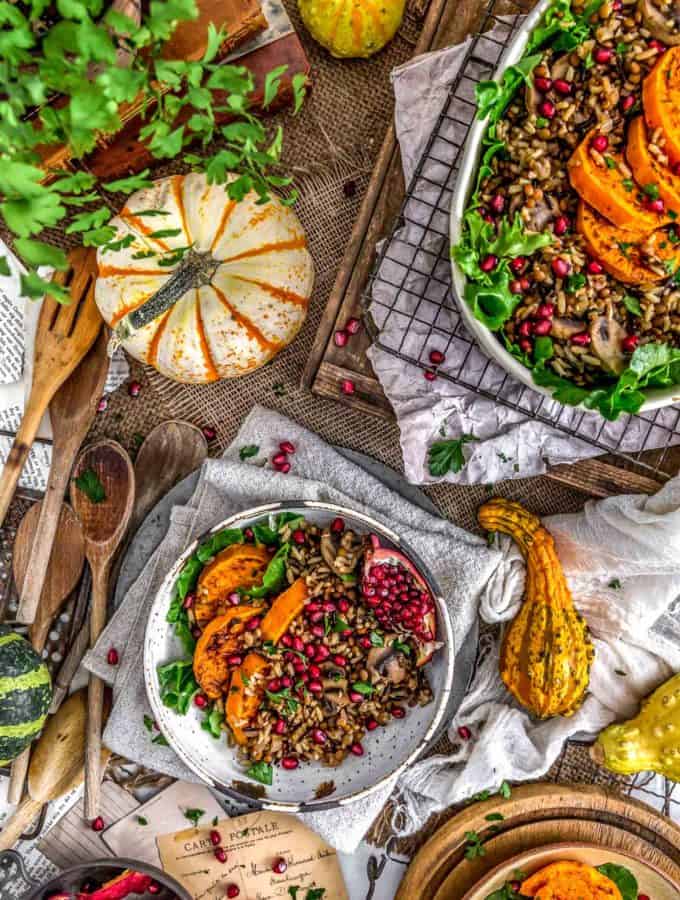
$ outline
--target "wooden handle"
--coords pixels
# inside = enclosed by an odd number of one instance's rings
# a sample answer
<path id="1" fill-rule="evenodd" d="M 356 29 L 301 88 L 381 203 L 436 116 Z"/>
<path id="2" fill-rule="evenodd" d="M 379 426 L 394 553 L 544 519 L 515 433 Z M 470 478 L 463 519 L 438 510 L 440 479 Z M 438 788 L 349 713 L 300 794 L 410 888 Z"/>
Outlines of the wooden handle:
<path id="1" fill-rule="evenodd" d="M 40 425 L 41 420 L 51 398 L 43 392 L 32 392 L 31 396 L 25 410 L 21 424 L 18 430 L 0 478 L 0 526 L 3 523 L 16 489 L 17 484 Z"/>
<path id="2" fill-rule="evenodd" d="M 104 695 L 104 683 L 94 675 L 90 675 L 88 693 L 88 713 L 85 770 L 85 815 L 88 820 L 97 816 L 102 772 L 100 759 L 102 746 L 101 741 Z M 105 626 L 108 594 L 108 575 L 110 566 L 105 564 L 92 571 L 92 594 L 90 618 L 90 648 L 94 647 Z"/>
<path id="3" fill-rule="evenodd" d="M 14 813 L 5 823 L 0 834 L 0 850 L 6 850 L 12 848 L 35 819 L 39 813 L 43 804 L 39 801 L 27 798 L 17 809 Z"/>
<path id="4" fill-rule="evenodd" d="M 72 680 L 81 663 L 89 644 L 89 621 L 86 621 L 73 640 L 67 656 L 60 669 L 54 684 L 52 699 L 49 711 L 50 715 L 56 713 L 68 692 Z"/>

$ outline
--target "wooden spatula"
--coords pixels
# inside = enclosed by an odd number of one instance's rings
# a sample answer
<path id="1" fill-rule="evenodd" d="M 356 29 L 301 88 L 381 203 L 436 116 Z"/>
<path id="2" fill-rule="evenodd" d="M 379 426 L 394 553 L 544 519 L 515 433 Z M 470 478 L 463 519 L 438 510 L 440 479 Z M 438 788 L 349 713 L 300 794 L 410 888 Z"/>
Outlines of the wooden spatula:
<path id="1" fill-rule="evenodd" d="M 94 344 L 80 364 L 55 394 L 49 406 L 53 433 L 52 461 L 46 490 L 30 553 L 30 560 L 26 560 L 25 573 L 20 590 L 20 600 L 17 616 L 19 622 L 29 624 L 34 621 L 43 589 L 64 497 L 75 458 L 96 414 L 109 366 L 109 359 L 107 351 L 108 330 L 103 328 Z"/>
<path id="2" fill-rule="evenodd" d="M 48 295 L 43 301 L 36 334 L 33 384 L 21 423 L 0 478 L 0 526 L 4 520 L 22 470 L 44 414 L 54 394 L 79 364 L 96 339 L 103 323 L 94 300 L 94 286 L 97 272 L 96 251 L 92 248 L 79 248 L 69 253 L 70 270 L 55 274 L 53 281 L 70 288 L 71 304 L 60 304 Z"/>
<path id="3" fill-rule="evenodd" d="M 127 529 L 134 502 L 135 481 L 132 463 L 126 451 L 116 442 L 103 440 L 85 449 L 76 461 L 71 484 L 71 503 L 82 524 L 85 543 L 85 554 L 92 572 L 92 594 L 90 618 L 90 645 L 94 646 L 106 623 L 109 576 L 114 555 Z M 102 716 L 104 685 L 96 676 L 90 675 L 88 694 L 88 714 L 85 793 L 85 816 L 90 819 L 97 815 L 101 775 L 100 762 Z M 104 496 L 94 500 L 76 484 L 76 478 L 88 472 L 90 483 L 98 482 L 103 489 Z"/>

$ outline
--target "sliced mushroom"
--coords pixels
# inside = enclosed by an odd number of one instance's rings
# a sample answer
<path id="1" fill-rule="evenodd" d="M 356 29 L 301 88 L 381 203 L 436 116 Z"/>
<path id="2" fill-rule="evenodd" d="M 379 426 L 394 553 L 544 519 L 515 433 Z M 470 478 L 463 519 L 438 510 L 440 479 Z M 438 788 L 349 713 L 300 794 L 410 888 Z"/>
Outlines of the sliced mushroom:
<path id="1" fill-rule="evenodd" d="M 338 689 L 336 684 L 332 689 L 328 689 L 324 683 L 325 691 L 322 702 L 328 714 L 333 715 L 337 713 L 350 703 L 346 689 Z"/>
<path id="2" fill-rule="evenodd" d="M 332 538 L 330 531 L 326 529 L 323 532 L 320 541 L 320 550 L 322 557 L 329 567 L 333 570 L 337 553 L 337 549 Z"/>
<path id="3" fill-rule="evenodd" d="M 405 658 L 402 653 L 394 649 L 393 644 L 398 635 L 386 635 L 384 639 L 384 645 L 380 647 L 375 647 L 370 650 L 367 659 L 367 668 L 371 674 L 386 678 L 391 684 L 400 684 L 408 675 L 408 671 L 404 664 Z"/>
<path id="4" fill-rule="evenodd" d="M 527 230 L 540 233 L 544 231 L 553 220 L 554 216 L 553 210 L 546 200 L 542 200 L 531 207 L 525 207 L 522 213 L 522 217 L 525 223 Z"/>
<path id="5" fill-rule="evenodd" d="M 638 6 L 644 25 L 653 37 L 668 45 L 680 45 L 680 0 L 675 0 L 664 10 L 660 9 L 652 0 L 639 0 Z"/>
<path id="6" fill-rule="evenodd" d="M 560 340 L 568 340 L 574 335 L 584 330 L 584 323 L 575 319 L 565 318 L 554 318 L 552 321 L 551 336 Z"/>
<path id="7" fill-rule="evenodd" d="M 628 335 L 622 325 L 612 318 L 601 316 L 593 320 L 590 327 L 591 345 L 591 351 L 602 361 L 604 369 L 618 376 L 626 367 L 626 360 L 622 348 L 622 340 Z"/>

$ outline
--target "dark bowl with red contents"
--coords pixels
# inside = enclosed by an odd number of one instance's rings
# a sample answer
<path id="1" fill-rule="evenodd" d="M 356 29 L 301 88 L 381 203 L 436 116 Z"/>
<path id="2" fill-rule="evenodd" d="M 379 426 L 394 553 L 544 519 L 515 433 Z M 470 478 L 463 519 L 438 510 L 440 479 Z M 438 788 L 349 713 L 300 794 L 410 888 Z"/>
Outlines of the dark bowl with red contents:
<path id="1" fill-rule="evenodd" d="M 141 861 L 117 858 L 100 860 L 76 866 L 63 871 L 46 884 L 36 888 L 29 894 L 27 900 L 123 900 L 127 898 L 152 900 L 191 900 L 191 895 L 175 880 L 159 869 Z"/>

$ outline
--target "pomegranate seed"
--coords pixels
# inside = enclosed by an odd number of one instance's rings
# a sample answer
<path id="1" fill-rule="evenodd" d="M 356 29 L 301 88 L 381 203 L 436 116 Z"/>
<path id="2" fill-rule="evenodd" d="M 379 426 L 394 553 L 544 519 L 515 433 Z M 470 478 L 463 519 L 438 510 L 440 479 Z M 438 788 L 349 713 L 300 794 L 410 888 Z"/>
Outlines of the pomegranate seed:
<path id="1" fill-rule="evenodd" d="M 366 724 L 366 727 L 368 731 L 372 731 L 378 728 L 379 727 L 379 723 L 374 719 L 369 719 Z"/>
<path id="2" fill-rule="evenodd" d="M 360 331 L 362 326 L 361 322 L 358 318 L 352 317 L 347 322 L 345 326 L 345 330 L 351 335 L 355 335 Z"/>
<path id="3" fill-rule="evenodd" d="M 100 413 L 104 412 L 108 406 L 108 400 L 106 397 L 102 397 L 98 402 L 97 411 Z"/>
<path id="4" fill-rule="evenodd" d="M 391 713 L 393 717 L 399 719 L 404 718 L 405 712 L 403 708 L 398 706 L 396 706 L 391 709 Z"/>
<path id="5" fill-rule="evenodd" d="M 638 894 L 638 900 L 650 900 L 649 896 L 645 894 Z"/>
<path id="6" fill-rule="evenodd" d="M 459 735 L 462 739 L 467 741 L 472 737 L 470 729 L 466 726 L 460 726 L 457 730 Z"/>
<path id="7" fill-rule="evenodd" d="M 359 639 L 360 646 L 364 649 L 369 649 L 373 646 L 370 638 L 364 636 Z"/>
<path id="8" fill-rule="evenodd" d="M 539 106 L 539 111 L 541 115 L 545 118 L 550 119 L 554 117 L 556 112 L 556 108 L 554 104 L 548 100 L 544 100 Z"/>
<path id="9" fill-rule="evenodd" d="M 529 353 L 533 350 L 533 345 L 531 341 L 527 338 L 522 338 L 519 342 L 519 346 L 521 350 L 525 353 Z"/>
<path id="10" fill-rule="evenodd" d="M 546 77 L 540 76 L 535 76 L 533 81 L 535 89 L 540 92 L 545 93 L 551 89 L 552 85 L 552 80 Z"/>
<path id="11" fill-rule="evenodd" d="M 294 770 L 298 768 L 299 762 L 296 758 L 292 757 L 284 757 L 281 761 L 281 765 L 283 769 L 290 770 Z"/>
<path id="12" fill-rule="evenodd" d="M 278 735 L 282 735 L 286 732 L 287 728 L 285 720 L 280 718 L 274 723 L 273 728 L 274 733 Z"/>
<path id="13" fill-rule="evenodd" d="M 492 216 L 487 212 L 481 211 L 480 213 L 485 222 L 492 224 L 494 224 L 494 220 Z"/>
<path id="14" fill-rule="evenodd" d="M 359 693 L 355 691 L 350 691 L 349 696 L 350 700 L 355 703 L 361 703 L 363 700 L 363 696 Z"/>
<path id="15" fill-rule="evenodd" d="M 281 689 L 282 685 L 280 679 L 276 678 L 270 680 L 267 684 L 267 690 L 271 693 L 278 693 Z"/>
<path id="16" fill-rule="evenodd" d="M 637 347 L 640 341 L 639 336 L 631 334 L 627 336 L 622 340 L 621 344 L 622 350 L 626 353 L 632 353 Z"/>
<path id="17" fill-rule="evenodd" d="M 424 373 L 424 378 L 429 381 L 431 382 L 435 381 L 437 376 L 435 372 L 430 370 L 426 370 Z"/>
<path id="18" fill-rule="evenodd" d="M 651 38 L 647 45 L 652 49 L 658 50 L 656 52 L 662 53 L 666 51 L 666 46 L 662 42 L 655 38 Z"/>
<path id="19" fill-rule="evenodd" d="M 97 816 L 96 818 L 92 820 L 91 826 L 92 830 L 96 832 L 100 832 L 104 830 L 105 824 L 104 820 L 101 816 Z"/>
<path id="20" fill-rule="evenodd" d="M 564 79 L 556 79 L 553 84 L 553 88 L 554 88 L 556 92 L 563 96 L 567 96 L 571 93 L 572 89 L 572 84 Z"/>
<path id="21" fill-rule="evenodd" d="M 305 645 L 304 650 L 305 655 L 310 659 L 314 657 L 316 650 L 316 648 L 314 644 L 310 642 Z"/>
<path id="22" fill-rule="evenodd" d="M 215 439 L 217 432 L 215 428 L 211 426 L 205 425 L 201 429 L 203 434 L 207 441 L 211 441 Z"/>
<path id="23" fill-rule="evenodd" d="M 283 474 L 287 474 L 290 472 L 291 468 L 291 464 L 287 461 L 280 469 L 279 471 Z"/>
<path id="24" fill-rule="evenodd" d="M 323 692 L 323 686 L 321 682 L 315 679 L 311 679 L 308 684 L 308 688 L 311 693 L 319 694 Z"/>
<path id="25" fill-rule="evenodd" d="M 550 319 L 542 318 L 535 321 L 533 328 L 533 333 L 538 336 L 544 336 L 549 334 L 552 328 L 552 323 Z"/>
<path id="26" fill-rule="evenodd" d="M 277 874 L 282 874 L 286 872 L 288 865 L 286 861 L 283 857 L 279 857 L 273 861 L 272 866 L 272 871 Z"/>
<path id="27" fill-rule="evenodd" d="M 622 0 L 613 0 L 612 5 L 612 7 L 613 11 L 617 12 L 621 10 L 623 5 Z"/>
<path id="28" fill-rule="evenodd" d="M 590 260 L 587 265 L 587 272 L 592 275 L 597 275 L 602 274 L 603 270 L 603 266 L 595 260 Z"/>
<path id="29" fill-rule="evenodd" d="M 281 677 L 281 684 L 283 688 L 288 688 L 292 687 L 293 682 L 290 676 L 285 675 Z"/>
<path id="30" fill-rule="evenodd" d="M 118 665 L 119 661 L 119 655 L 117 650 L 113 647 L 111 647 L 108 652 L 107 657 L 107 661 L 109 665 L 114 666 Z"/>
<path id="31" fill-rule="evenodd" d="M 338 602 L 338 610 L 342 613 L 346 613 L 350 609 L 350 605 L 349 601 L 342 597 Z"/>
<path id="32" fill-rule="evenodd" d="M 219 831 L 214 829 L 210 831 L 209 836 L 211 842 L 213 846 L 219 846 L 221 843 L 221 835 Z"/>
<path id="33" fill-rule="evenodd" d="M 312 731 L 312 739 L 316 744 L 321 745 L 326 744 L 327 738 L 325 732 L 321 729 L 317 728 Z"/>
<path id="34" fill-rule="evenodd" d="M 511 269 L 515 274 L 519 274 L 524 268 L 527 262 L 526 257 L 520 256 L 511 260 L 510 265 L 509 263 Z"/>
<path id="35" fill-rule="evenodd" d="M 605 64 L 609 62 L 614 54 L 613 50 L 608 48 L 603 47 L 599 47 L 594 50 L 593 57 L 594 61 L 599 64 Z"/>
<path id="36" fill-rule="evenodd" d="M 554 275 L 559 278 L 564 278 L 569 274 L 570 268 L 570 264 L 560 256 L 552 261 L 551 266 Z"/>
<path id="37" fill-rule="evenodd" d="M 245 625 L 245 629 L 249 631 L 254 631 L 260 626 L 261 622 L 261 617 L 255 616 L 248 621 Z"/>
<path id="38" fill-rule="evenodd" d="M 490 203 L 490 207 L 493 212 L 499 215 L 504 211 L 505 205 L 505 198 L 501 194 L 497 194 L 492 197 Z"/>
<path id="39" fill-rule="evenodd" d="M 633 95 L 627 95 L 622 98 L 620 106 L 623 113 L 627 112 L 633 107 L 635 103 L 635 99 Z"/>
<path id="40" fill-rule="evenodd" d="M 596 135 L 591 141 L 591 147 L 598 152 L 602 153 L 608 149 L 609 143 L 608 138 L 604 135 Z"/>
<path id="41" fill-rule="evenodd" d="M 272 463 L 275 467 L 279 468 L 284 465 L 287 461 L 287 455 L 282 452 L 277 452 L 272 458 Z"/>
<path id="42" fill-rule="evenodd" d="M 226 889 L 226 894 L 228 898 L 237 898 L 240 894 L 240 888 L 234 883 L 230 883 Z"/>
<path id="43" fill-rule="evenodd" d="M 243 657 L 238 654 L 229 654 L 226 659 L 227 665 L 230 667 L 236 667 L 241 665 L 243 661 Z"/>
<path id="44" fill-rule="evenodd" d="M 156 881 L 151 881 L 149 884 L 147 889 L 150 894 L 155 895 L 160 893 L 161 889 L 161 885 Z"/>
<path id="45" fill-rule="evenodd" d="M 511 890 L 515 893 L 519 893 L 521 889 L 521 881 L 517 880 L 513 880 L 515 881 L 510 881 L 509 883 Z"/>
<path id="46" fill-rule="evenodd" d="M 522 291 L 527 291 L 530 287 L 530 283 L 529 279 L 525 277 L 521 277 L 519 280 Z"/>
<path id="47" fill-rule="evenodd" d="M 571 343 L 580 346 L 588 346 L 591 342 L 591 338 L 589 332 L 582 332 L 571 336 Z"/>
<path id="48" fill-rule="evenodd" d="M 246 528 L 244 531 L 244 537 L 245 537 L 247 541 L 253 541 L 254 539 L 254 531 L 250 528 Z"/>
<path id="49" fill-rule="evenodd" d="M 538 306 L 537 311 L 537 315 L 542 318 L 551 318 L 554 316 L 555 308 L 554 304 L 548 303 L 543 303 Z"/>
<path id="50" fill-rule="evenodd" d="M 222 864 L 226 863 L 227 859 L 227 852 L 221 847 L 217 847 L 214 851 L 214 855 L 217 860 Z"/>
<path id="51" fill-rule="evenodd" d="M 186 596 L 182 604 L 184 609 L 190 609 L 193 605 L 195 601 L 195 593 L 189 592 Z"/>
<path id="52" fill-rule="evenodd" d="M 335 345 L 341 348 L 346 346 L 349 339 L 349 334 L 344 330 L 339 330 L 334 333 L 334 341 Z"/>
<path id="53" fill-rule="evenodd" d="M 518 329 L 520 336 L 527 337 L 531 335 L 533 330 L 533 323 L 528 319 L 524 319 L 520 324 Z"/>
<path id="54" fill-rule="evenodd" d="M 344 656 L 340 655 L 334 655 L 333 660 L 334 664 L 340 667 L 344 667 L 347 662 Z"/>
<path id="55" fill-rule="evenodd" d="M 337 533 L 344 531 L 345 525 L 344 519 L 340 517 L 336 517 L 331 523 L 330 528 L 332 532 Z"/>
<path id="56" fill-rule="evenodd" d="M 199 708 L 206 708 L 208 701 L 204 694 L 197 694 L 194 699 L 194 704 Z"/>
<path id="57" fill-rule="evenodd" d="M 278 445 L 281 451 L 286 454 L 294 454 L 296 451 L 296 446 L 289 441 L 283 441 Z"/>
<path id="58" fill-rule="evenodd" d="M 440 365 L 444 361 L 445 357 L 444 353 L 438 350 L 432 350 L 429 355 L 429 361 L 434 365 Z"/>
<path id="59" fill-rule="evenodd" d="M 281 638 L 281 642 L 284 647 L 291 647 L 293 643 L 293 639 L 290 634 L 286 633 Z"/>
<path id="60" fill-rule="evenodd" d="M 238 592 L 234 591 L 228 595 L 228 601 L 230 605 L 235 606 L 240 604 L 241 598 Z"/>
<path id="61" fill-rule="evenodd" d="M 130 383 L 128 388 L 128 392 L 131 397 L 137 397 L 141 391 L 141 385 L 138 381 L 134 381 Z"/>
<path id="62" fill-rule="evenodd" d="M 356 388 L 354 382 L 349 379 L 344 379 L 341 383 L 341 390 L 343 394 L 350 395 L 354 395 Z"/>
<path id="63" fill-rule="evenodd" d="M 323 638 L 325 635 L 325 630 L 324 626 L 320 624 L 316 624 L 311 627 L 311 632 L 315 637 L 319 638 Z"/>
<path id="64" fill-rule="evenodd" d="M 319 666 L 315 664 L 311 664 L 308 669 L 309 674 L 311 678 L 318 679 L 321 677 L 321 670 Z"/>
<path id="65" fill-rule="evenodd" d="M 554 224 L 553 228 L 554 232 L 557 236 L 562 236 L 568 231 L 570 223 L 568 217 L 561 215 L 556 218 Z"/>
<path id="66" fill-rule="evenodd" d="M 492 254 L 488 254 L 480 263 L 479 266 L 482 271 L 487 272 L 494 270 L 498 262 L 498 260 L 496 256 Z"/>
<path id="67" fill-rule="evenodd" d="M 364 756 L 364 749 L 361 743 L 357 742 L 350 746 L 350 751 L 353 755 L 358 756 Z"/>
<path id="68" fill-rule="evenodd" d="M 295 543 L 300 544 L 304 544 L 306 539 L 306 533 L 301 529 L 297 529 L 292 533 L 292 537 Z"/>
<path id="69" fill-rule="evenodd" d="M 660 198 L 652 200 L 650 199 L 647 204 L 648 209 L 652 212 L 659 214 L 663 214 L 665 210 L 665 206 L 664 201 Z"/>
<path id="70" fill-rule="evenodd" d="M 522 284 L 521 280 L 517 279 L 511 281 L 509 285 L 510 291 L 514 294 L 522 294 Z"/>
<path id="71" fill-rule="evenodd" d="M 304 652 L 305 646 L 301 638 L 296 635 L 293 639 L 293 649 L 299 652 Z"/>

